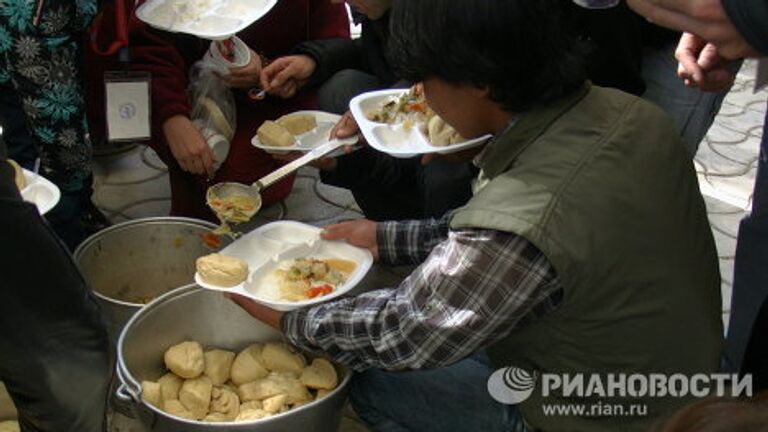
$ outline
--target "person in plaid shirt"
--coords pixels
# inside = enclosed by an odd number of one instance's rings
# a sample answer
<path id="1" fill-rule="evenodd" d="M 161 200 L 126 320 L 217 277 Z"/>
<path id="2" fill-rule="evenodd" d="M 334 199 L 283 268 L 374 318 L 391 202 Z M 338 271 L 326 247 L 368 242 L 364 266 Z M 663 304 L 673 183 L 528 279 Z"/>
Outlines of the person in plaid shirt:
<path id="1" fill-rule="evenodd" d="M 523 326 L 554 310 L 561 300 L 563 292 L 554 270 L 544 255 L 523 237 L 502 231 L 471 229 L 449 230 L 447 215 L 440 219 L 377 223 L 367 220 L 350 221 L 326 227 L 323 236 L 329 240 L 343 240 L 369 249 L 381 264 L 421 264 L 399 287 L 383 289 L 284 314 L 269 310 L 244 298 L 234 298 L 250 313 L 284 331 L 291 344 L 307 351 L 322 353 L 359 371 L 369 371 L 357 376 L 353 384 L 353 403 L 363 418 L 378 429 L 386 429 L 389 420 L 380 419 L 366 406 L 376 404 L 367 397 L 377 385 L 393 386 L 384 379 L 388 373 L 379 369 L 398 370 L 438 368 L 433 373 L 452 377 L 445 380 L 430 376 L 419 379 L 414 375 L 428 372 L 406 372 L 395 386 L 405 393 L 415 392 L 426 398 L 436 398 L 441 391 L 434 384 L 462 391 L 461 415 L 452 416 L 443 424 L 436 412 L 422 413 L 407 421 L 411 430 L 512 430 L 520 422 L 514 408 L 496 403 L 485 389 L 485 383 L 493 371 L 482 348 L 502 337 L 516 326 Z M 498 134 L 506 130 L 513 118 L 509 116 L 499 123 Z M 442 411 L 446 405 L 436 402 L 431 409 Z M 404 399 L 402 409 L 409 403 Z"/>
<path id="2" fill-rule="evenodd" d="M 301 350 L 325 355 L 358 371 L 351 384 L 351 402 L 358 413 L 375 431 L 485 431 L 548 430 L 597 431 L 620 430 L 610 417 L 545 419 L 536 415 L 542 401 L 536 396 L 516 406 L 498 403 L 487 391 L 488 379 L 498 366 L 528 366 L 538 370 L 621 372 L 661 370 L 685 373 L 711 372 L 716 370 L 722 334 L 716 252 L 693 169 L 672 122 L 657 108 L 631 95 L 587 84 L 582 50 L 560 25 L 560 0 L 464 0 L 395 0 L 392 6 L 390 56 L 400 76 L 422 84 L 429 106 L 464 137 L 494 136 L 483 148 L 453 156 L 471 158 L 480 170 L 473 198 L 464 206 L 438 220 L 379 222 L 356 220 L 325 227 L 323 239 L 345 241 L 368 250 L 382 264 L 420 264 L 400 285 L 283 313 L 238 296 L 232 298 L 252 316 L 284 332 L 287 339 Z M 622 422 L 621 430 L 646 430 L 651 416 Z M 654 417 L 670 411 L 671 400 L 652 407 Z M 637 259 L 669 255 L 668 260 Z"/>

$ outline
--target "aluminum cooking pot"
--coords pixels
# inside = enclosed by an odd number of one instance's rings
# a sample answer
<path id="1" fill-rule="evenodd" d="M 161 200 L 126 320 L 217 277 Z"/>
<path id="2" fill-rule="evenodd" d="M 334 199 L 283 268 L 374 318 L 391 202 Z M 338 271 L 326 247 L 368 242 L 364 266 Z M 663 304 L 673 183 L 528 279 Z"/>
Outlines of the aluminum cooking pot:
<path id="1" fill-rule="evenodd" d="M 336 432 L 341 419 L 342 409 L 346 399 L 351 373 L 345 368 L 337 366 L 340 384 L 330 394 L 317 401 L 265 419 L 233 423 L 207 423 L 183 419 L 164 412 L 141 400 L 141 380 L 156 380 L 165 373 L 163 360 L 164 352 L 171 346 L 185 340 L 196 340 L 206 347 L 226 349 L 236 352 L 255 342 L 278 341 L 282 338 L 280 333 L 253 318 L 220 293 L 203 289 L 195 285 L 189 285 L 172 291 L 156 299 L 136 313 L 125 326 L 118 341 L 116 366 L 119 382 L 117 398 L 133 407 L 134 415 L 152 431 L 173 432 L 247 431 L 254 432 L 303 431 Z"/>
<path id="2" fill-rule="evenodd" d="M 135 220 L 114 225 L 89 237 L 75 251 L 74 260 L 99 302 L 107 324 L 110 338 L 114 345 L 127 320 L 150 300 L 173 289 L 193 283 L 196 258 L 216 251 L 201 241 L 201 235 L 214 229 L 216 225 L 201 220 L 173 217 L 154 217 Z"/>

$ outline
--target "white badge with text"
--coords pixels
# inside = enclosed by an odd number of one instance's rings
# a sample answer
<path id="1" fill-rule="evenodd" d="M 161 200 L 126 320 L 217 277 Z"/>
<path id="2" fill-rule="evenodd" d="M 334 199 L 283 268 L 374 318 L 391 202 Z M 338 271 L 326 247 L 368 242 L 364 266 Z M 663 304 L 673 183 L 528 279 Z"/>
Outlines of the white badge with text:
<path id="1" fill-rule="evenodd" d="M 105 73 L 105 91 L 107 135 L 109 141 L 137 141 L 150 139 L 151 134 L 151 111 L 150 104 L 151 84 L 150 75 L 146 73 L 128 72 L 109 73 Z"/>

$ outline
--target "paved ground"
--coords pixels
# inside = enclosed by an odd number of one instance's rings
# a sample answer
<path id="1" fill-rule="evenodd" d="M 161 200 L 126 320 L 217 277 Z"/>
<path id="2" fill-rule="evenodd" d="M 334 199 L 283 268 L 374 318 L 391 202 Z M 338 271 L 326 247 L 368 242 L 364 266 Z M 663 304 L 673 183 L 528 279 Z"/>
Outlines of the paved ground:
<path id="1" fill-rule="evenodd" d="M 695 160 L 702 191 L 706 198 L 711 224 L 717 243 L 723 280 L 723 317 L 726 324 L 730 306 L 730 297 L 736 234 L 739 221 L 749 209 L 759 144 L 768 91 L 753 94 L 754 63 L 748 61 L 743 68 L 734 87 L 726 99 L 715 123 L 700 148 Z M 105 154 L 97 157 L 94 201 L 114 223 L 144 217 L 168 215 L 170 194 L 165 168 L 152 151 L 141 146 L 114 154 Z M 320 226 L 340 220 L 361 216 L 359 210 L 349 192 L 321 184 L 314 169 L 307 168 L 301 170 L 293 192 L 285 202 L 266 209 L 259 215 L 258 224 L 277 219 L 297 220 Z M 405 272 L 401 269 L 392 271 L 380 269 L 366 280 L 366 285 L 373 287 L 394 282 Z M 341 430 L 346 431 L 365 430 L 347 415 Z M 11 415 L 8 404 L 0 397 L 0 419 Z M 115 431 L 138 430 L 125 423 Z"/>
<path id="2" fill-rule="evenodd" d="M 751 207 L 752 190 L 755 179 L 760 140 L 762 136 L 762 127 L 768 96 L 768 88 L 754 94 L 755 62 L 745 62 L 734 86 L 726 98 L 714 124 L 702 143 L 695 158 L 701 190 L 706 199 L 710 221 L 716 241 L 720 259 L 723 299 L 723 312 L 725 323 L 730 310 L 731 285 L 733 278 L 733 263 L 738 223 Z"/>

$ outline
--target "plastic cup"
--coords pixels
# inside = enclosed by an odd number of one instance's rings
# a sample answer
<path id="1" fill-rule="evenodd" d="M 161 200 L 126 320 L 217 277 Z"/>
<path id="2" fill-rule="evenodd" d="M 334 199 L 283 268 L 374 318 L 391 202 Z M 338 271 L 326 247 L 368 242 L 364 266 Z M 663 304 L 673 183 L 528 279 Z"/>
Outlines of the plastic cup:
<path id="1" fill-rule="evenodd" d="M 214 167 L 217 171 L 227 157 L 230 147 L 230 142 L 225 136 L 219 133 L 214 129 L 206 126 L 204 120 L 198 119 L 193 121 L 193 123 L 199 130 L 206 141 L 216 160 Z"/>
<path id="2" fill-rule="evenodd" d="M 228 75 L 230 68 L 242 67 L 250 64 L 251 52 L 247 45 L 242 40 L 233 35 L 232 40 L 234 44 L 234 61 L 230 61 L 223 57 L 217 45 L 217 41 L 212 41 L 204 57 L 204 61 L 222 75 Z"/>
<path id="3" fill-rule="evenodd" d="M 214 168 L 218 170 L 218 169 L 227 157 L 230 148 L 230 144 L 228 140 L 223 135 L 219 134 L 213 134 L 207 138 L 207 142 L 214 155 L 216 160 Z"/>

